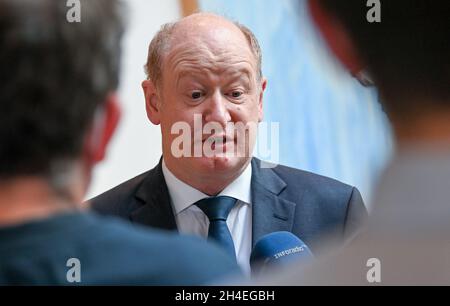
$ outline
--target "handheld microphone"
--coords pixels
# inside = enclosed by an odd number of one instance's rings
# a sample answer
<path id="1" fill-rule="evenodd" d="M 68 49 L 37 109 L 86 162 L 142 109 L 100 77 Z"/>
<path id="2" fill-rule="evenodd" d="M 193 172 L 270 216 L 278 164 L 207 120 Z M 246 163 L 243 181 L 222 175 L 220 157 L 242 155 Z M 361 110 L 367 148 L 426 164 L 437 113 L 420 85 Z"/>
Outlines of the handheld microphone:
<path id="1" fill-rule="evenodd" d="M 264 236 L 257 241 L 253 250 L 252 251 L 250 259 L 250 263 L 253 275 L 257 275 L 265 272 L 268 268 L 285 266 L 293 262 L 303 262 L 311 261 L 314 257 L 312 253 L 304 242 L 290 232 L 275 232 Z"/>

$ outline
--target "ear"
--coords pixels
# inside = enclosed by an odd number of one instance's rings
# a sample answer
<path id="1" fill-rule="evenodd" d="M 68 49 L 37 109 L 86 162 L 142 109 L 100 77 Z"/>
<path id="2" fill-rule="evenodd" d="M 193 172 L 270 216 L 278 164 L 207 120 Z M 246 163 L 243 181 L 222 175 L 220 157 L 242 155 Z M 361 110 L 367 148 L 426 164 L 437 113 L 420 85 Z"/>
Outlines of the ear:
<path id="1" fill-rule="evenodd" d="M 263 102 L 264 98 L 264 93 L 267 87 L 267 82 L 268 82 L 266 78 L 263 78 L 261 84 L 261 92 L 260 92 L 258 104 L 259 118 L 258 117 L 259 122 L 262 122 L 264 118 Z"/>
<path id="2" fill-rule="evenodd" d="M 84 149 L 88 164 L 93 166 L 104 159 L 108 145 L 112 138 L 120 120 L 121 114 L 121 109 L 119 105 L 117 93 L 110 93 L 107 97 L 102 108 L 98 109 L 95 115 L 93 123 L 86 139 L 85 148 Z"/>
<path id="3" fill-rule="evenodd" d="M 142 86 L 144 93 L 146 104 L 146 110 L 148 119 L 155 125 L 159 125 L 161 122 L 160 105 L 160 100 L 155 84 L 150 80 L 145 80 L 142 82 Z"/>
<path id="4" fill-rule="evenodd" d="M 350 71 L 352 75 L 356 75 L 361 72 L 364 68 L 351 39 L 344 27 L 334 16 L 321 6 L 320 1 L 314 0 L 309 0 L 308 3 L 312 18 L 315 24 L 321 33 L 328 46 L 341 63 Z"/>

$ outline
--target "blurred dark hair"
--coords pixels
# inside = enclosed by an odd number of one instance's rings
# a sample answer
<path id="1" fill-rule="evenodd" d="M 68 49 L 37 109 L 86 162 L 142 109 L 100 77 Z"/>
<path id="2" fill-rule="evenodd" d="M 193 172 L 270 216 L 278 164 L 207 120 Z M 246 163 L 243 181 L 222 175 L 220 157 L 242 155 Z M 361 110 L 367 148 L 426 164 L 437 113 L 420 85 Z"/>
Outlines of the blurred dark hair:
<path id="1" fill-rule="evenodd" d="M 81 153 L 83 140 L 97 109 L 105 99 L 108 93 L 116 89 L 118 85 L 120 50 L 120 42 L 124 27 L 120 2 L 113 0 L 81 0 L 81 22 L 69 23 L 66 16 L 71 7 L 66 6 L 68 1 L 54 0 L 0 0 L 0 178 L 7 178 L 20 175 L 50 175 L 53 162 L 60 160 L 75 160 Z"/>
<path id="2" fill-rule="evenodd" d="M 384 103 L 387 110 L 404 113 L 416 110 L 423 109 L 424 105 L 419 104 L 426 100 L 433 103 L 428 107 L 450 107 L 450 7 L 447 0 L 381 0 L 381 23 L 368 23 L 366 16 L 371 7 L 367 7 L 367 0 L 319 0 L 322 7 L 338 19 L 347 30 L 356 46 L 362 59 L 366 65 L 381 93 L 385 99 Z"/>

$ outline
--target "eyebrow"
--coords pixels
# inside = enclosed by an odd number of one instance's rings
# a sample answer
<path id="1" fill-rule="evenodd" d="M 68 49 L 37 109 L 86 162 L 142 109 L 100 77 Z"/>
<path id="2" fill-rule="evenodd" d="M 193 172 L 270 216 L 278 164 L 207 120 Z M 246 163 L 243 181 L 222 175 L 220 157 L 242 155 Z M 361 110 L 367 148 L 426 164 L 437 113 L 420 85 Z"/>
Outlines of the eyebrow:
<path id="1" fill-rule="evenodd" d="M 251 69 L 249 69 L 246 67 L 242 67 L 238 69 L 233 72 L 233 73 L 245 76 L 250 80 L 252 75 L 253 74 Z"/>
<path id="2" fill-rule="evenodd" d="M 176 80 L 175 84 L 177 89 L 179 87 L 181 82 L 188 77 L 197 76 L 198 76 L 202 77 L 202 73 L 197 69 L 194 68 L 193 70 L 189 71 L 185 71 L 185 70 L 177 74 Z"/>
<path id="3" fill-rule="evenodd" d="M 244 76 L 249 80 L 250 80 L 252 75 L 252 71 L 246 67 L 241 67 L 238 69 L 232 69 L 234 70 L 230 72 L 230 76 L 232 73 L 233 77 L 234 78 L 241 78 Z"/>

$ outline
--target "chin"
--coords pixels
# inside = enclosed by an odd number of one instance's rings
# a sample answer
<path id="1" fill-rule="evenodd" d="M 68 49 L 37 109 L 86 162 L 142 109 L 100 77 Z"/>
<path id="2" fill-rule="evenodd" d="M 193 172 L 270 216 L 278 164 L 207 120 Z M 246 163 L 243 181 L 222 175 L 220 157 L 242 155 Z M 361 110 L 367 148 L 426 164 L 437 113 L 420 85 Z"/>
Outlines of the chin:
<path id="1" fill-rule="evenodd" d="M 201 172 L 206 173 L 216 172 L 217 173 L 228 173 L 233 174 L 238 171 L 245 165 L 249 158 L 243 158 L 224 156 L 216 156 L 214 157 L 209 157 L 195 158 L 192 162 L 196 164 L 196 168 Z"/>

